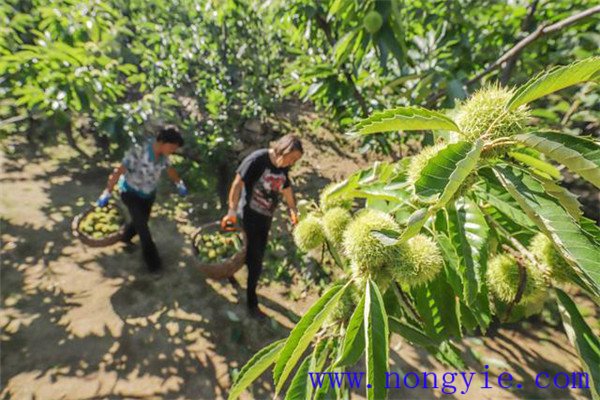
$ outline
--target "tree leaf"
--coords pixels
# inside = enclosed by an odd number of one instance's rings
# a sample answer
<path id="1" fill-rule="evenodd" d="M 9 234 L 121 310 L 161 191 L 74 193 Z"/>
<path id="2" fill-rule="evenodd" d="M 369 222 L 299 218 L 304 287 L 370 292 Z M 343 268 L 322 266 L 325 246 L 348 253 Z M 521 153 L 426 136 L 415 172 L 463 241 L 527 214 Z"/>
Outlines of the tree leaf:
<path id="1" fill-rule="evenodd" d="M 367 384 L 366 392 L 368 400 L 375 399 L 382 399 L 386 398 L 387 392 L 385 385 L 385 376 L 388 371 L 389 347 L 389 336 L 388 319 L 381 294 L 375 283 L 371 279 L 367 283 L 365 299 L 364 314 L 365 339 L 366 367 Z"/>
<path id="2" fill-rule="evenodd" d="M 308 392 L 309 386 L 308 375 L 310 364 L 311 356 L 307 356 L 299 367 L 297 372 L 290 384 L 290 386 L 288 389 L 284 400 L 304 400 L 310 397 Z"/>
<path id="3" fill-rule="evenodd" d="M 419 178 L 415 183 L 415 193 L 424 201 L 430 202 L 436 199 L 436 208 L 442 208 L 453 196 L 467 177 L 475 168 L 483 147 L 483 143 L 480 139 L 473 143 L 462 141 L 448 145 L 431 158 L 423 169 Z"/>
<path id="4" fill-rule="evenodd" d="M 358 30 L 353 30 L 348 32 L 343 36 L 337 42 L 333 48 L 334 58 L 337 66 L 341 65 L 346 62 L 351 52 L 352 45 L 357 35 Z"/>
<path id="5" fill-rule="evenodd" d="M 389 326 L 391 331 L 401 336 L 411 343 L 417 345 L 427 348 L 428 347 L 437 347 L 439 343 L 432 339 L 424 332 L 418 328 L 412 326 L 408 324 L 402 322 L 398 319 L 390 316 L 389 319 Z"/>
<path id="6" fill-rule="evenodd" d="M 423 327 L 426 333 L 431 337 L 438 340 L 461 336 L 459 320 L 457 314 L 457 307 L 456 296 L 450 284 L 448 283 L 444 274 L 439 274 L 436 278 L 427 285 L 413 287 L 411 290 L 414 296 L 416 308 L 423 322 Z"/>
<path id="7" fill-rule="evenodd" d="M 232 386 L 228 396 L 228 400 L 233 400 L 238 398 L 246 388 L 266 370 L 275 360 L 279 355 L 284 345 L 285 339 L 281 339 L 266 346 L 253 356 L 244 366 Z"/>
<path id="8" fill-rule="evenodd" d="M 576 221 L 580 220 L 583 213 L 581 209 L 581 205 L 578 200 L 578 196 L 574 194 L 568 190 L 559 185 L 553 181 L 540 178 L 539 179 L 547 193 L 559 201 L 562 206 Z"/>
<path id="9" fill-rule="evenodd" d="M 347 366 L 351 366 L 355 364 L 364 352 L 365 344 L 365 340 L 363 324 L 365 301 L 365 295 L 363 295 L 357 307 L 350 318 L 343 342 L 341 357 L 335 362 L 334 367 Z"/>
<path id="10" fill-rule="evenodd" d="M 510 156 L 523 164 L 534 169 L 544 173 L 555 179 L 560 179 L 561 177 L 560 171 L 555 167 L 549 163 L 533 156 L 518 151 L 508 152 Z"/>
<path id="11" fill-rule="evenodd" d="M 492 206 L 515 223 L 529 229 L 535 228 L 535 225 L 521 209 L 512 197 L 502 186 L 493 173 L 489 168 L 478 170 L 479 175 L 484 178 L 485 187 L 475 186 L 475 195 L 485 203 L 484 207 Z"/>
<path id="12" fill-rule="evenodd" d="M 330 368 L 325 369 L 325 363 L 327 362 L 331 349 L 331 342 L 328 340 L 321 340 L 315 347 L 312 353 L 309 372 L 328 372 Z M 313 400 L 315 400 L 321 397 L 328 392 L 328 386 L 325 379 L 321 387 L 314 387 L 312 380 L 309 383 L 307 399 L 311 397 L 314 390 L 314 395 Z"/>
<path id="13" fill-rule="evenodd" d="M 600 291 L 600 248 L 592 241 L 575 221 L 563 208 L 555 198 L 548 194 L 541 183 L 523 170 L 502 166 L 496 166 L 493 170 L 502 184 L 529 217 L 545 234 L 551 238 L 565 259 L 571 264 L 588 287 L 583 288 L 587 290 L 592 290 L 594 297 L 598 298 Z"/>
<path id="14" fill-rule="evenodd" d="M 326 191 L 323 192 L 322 195 L 324 199 L 337 198 L 346 198 L 356 189 L 360 177 L 360 173 L 355 173 L 346 179 L 331 186 L 327 187 Z"/>
<path id="15" fill-rule="evenodd" d="M 599 188 L 600 188 L 600 145 L 595 141 L 584 138 L 557 132 L 532 132 L 530 133 L 516 135 L 515 138 L 526 145 L 535 149 L 543 153 L 548 157 L 564 165 L 572 171 Z"/>
<path id="16" fill-rule="evenodd" d="M 554 68 L 541 73 L 516 90 L 513 96 L 508 102 L 506 106 L 508 110 L 513 110 L 538 98 L 570 86 L 590 80 L 594 79 L 594 75 L 600 71 L 600 57 L 597 56 L 578 61 L 568 65 Z"/>
<path id="17" fill-rule="evenodd" d="M 296 325 L 291 332 L 279 357 L 275 366 L 273 375 L 276 386 L 276 394 L 280 391 L 287 378 L 303 353 L 310 344 L 314 336 L 328 315 L 332 312 L 338 301 L 348 285 L 336 285 L 327 291 L 307 312 Z"/>
<path id="18" fill-rule="evenodd" d="M 396 245 L 399 241 L 400 233 L 396 231 L 388 229 L 382 229 L 378 230 L 372 230 L 370 234 L 385 246 L 391 246 Z"/>
<path id="19" fill-rule="evenodd" d="M 451 242 L 454 247 L 459 260 L 458 271 L 462 281 L 463 292 L 459 294 L 473 314 L 481 328 L 485 331 L 489 325 L 491 318 L 487 289 L 485 282 L 485 276 L 488 256 L 489 236 L 489 228 L 483 215 L 475 203 L 469 200 L 458 200 L 453 207 L 448 207 L 448 234 Z"/>
<path id="20" fill-rule="evenodd" d="M 360 121 L 353 130 L 353 134 L 359 134 L 364 135 L 392 131 L 405 130 L 441 130 L 460 131 L 455 122 L 443 114 L 418 107 L 400 107 L 397 108 L 375 113 L 369 117 Z"/>
<path id="21" fill-rule="evenodd" d="M 461 296 L 468 305 L 474 304 L 477 296 L 479 284 L 479 280 L 475 271 L 475 264 L 472 250 L 467 238 L 466 231 L 466 211 L 461 202 L 447 207 L 448 219 L 448 231 L 450 239 L 456 251 L 459 260 L 458 269 L 463 285 L 463 292 Z"/>
<path id="22" fill-rule="evenodd" d="M 461 358 L 459 349 L 450 341 L 446 340 L 439 345 L 438 350 L 435 354 L 435 357 L 440 361 L 458 370 L 465 370 L 465 364 L 462 358 Z"/>
<path id="23" fill-rule="evenodd" d="M 427 221 L 433 212 L 432 208 L 429 209 L 425 208 L 417 210 L 409 217 L 406 228 L 398 240 L 398 242 L 403 242 L 414 236 L 419 233 L 421 229 Z"/>
<path id="24" fill-rule="evenodd" d="M 411 196 L 407 190 L 407 185 L 403 186 L 399 185 L 372 185 L 354 190 L 352 193 L 354 197 L 363 198 L 369 200 L 374 199 L 378 199 L 396 203 L 402 202 L 408 199 Z"/>
<path id="25" fill-rule="evenodd" d="M 565 330 L 570 341 L 576 349 L 582 362 L 582 365 L 589 375 L 590 387 L 593 399 L 597 400 L 600 399 L 600 341 L 597 336 L 587 324 L 569 295 L 557 288 L 555 289 L 559 303 L 559 308 Z"/>

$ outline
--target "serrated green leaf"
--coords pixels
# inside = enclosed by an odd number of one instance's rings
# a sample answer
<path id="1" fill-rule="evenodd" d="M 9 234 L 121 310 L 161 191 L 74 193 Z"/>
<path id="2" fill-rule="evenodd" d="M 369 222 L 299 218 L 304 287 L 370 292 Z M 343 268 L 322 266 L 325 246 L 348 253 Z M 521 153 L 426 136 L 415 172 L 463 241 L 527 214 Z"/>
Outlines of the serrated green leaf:
<path id="1" fill-rule="evenodd" d="M 462 202 L 455 205 L 451 205 L 447 207 L 448 219 L 448 232 L 451 242 L 454 247 L 459 260 L 458 269 L 463 285 L 463 290 L 462 297 L 468 305 L 472 305 L 476 301 L 478 290 L 480 285 L 471 246 L 468 241 L 466 233 L 466 212 Z"/>
<path id="2" fill-rule="evenodd" d="M 445 271 L 447 276 L 448 282 L 452 287 L 455 293 L 462 298 L 465 291 L 459 272 L 461 265 L 461 261 L 451 240 L 448 234 L 436 232 L 435 238 L 441 249 L 446 263 L 449 268 L 446 268 Z"/>
<path id="3" fill-rule="evenodd" d="M 500 184 L 500 183 L 490 170 L 486 168 L 478 171 L 479 175 L 485 179 L 485 185 L 475 187 L 475 192 L 478 198 L 484 201 L 484 208 L 491 206 L 507 217 L 513 222 L 528 229 L 535 228 L 535 225 L 521 209 L 512 197 Z"/>
<path id="4" fill-rule="evenodd" d="M 563 207 L 576 221 L 580 220 L 583 213 L 581 209 L 581 205 L 578 200 L 578 196 L 577 196 L 566 189 L 560 186 L 553 181 L 543 179 L 539 179 L 547 193 L 553 197 L 558 200 Z"/>
<path id="5" fill-rule="evenodd" d="M 375 238 L 381 243 L 385 246 L 392 246 L 397 244 L 401 235 L 400 232 L 388 229 L 382 229 L 380 230 L 372 230 L 371 235 Z"/>
<path id="6" fill-rule="evenodd" d="M 594 79 L 594 75 L 600 71 L 600 57 L 591 57 L 565 66 L 557 67 L 544 72 L 533 78 L 528 82 L 516 90 L 513 96 L 508 102 L 506 107 L 511 111 L 538 98 L 570 86 L 590 80 Z"/>
<path id="7" fill-rule="evenodd" d="M 384 200 L 390 202 L 398 203 L 406 200 L 411 196 L 407 189 L 407 185 L 402 186 L 397 184 L 392 186 L 383 184 L 381 185 L 372 185 L 354 190 L 352 193 L 353 197 L 360 198 L 364 198 L 368 200 Z"/>
<path id="8" fill-rule="evenodd" d="M 326 192 L 322 193 L 323 199 L 338 198 L 347 198 L 357 188 L 360 176 L 360 173 L 355 173 L 346 179 L 331 186 L 327 188 Z"/>
<path id="9" fill-rule="evenodd" d="M 398 240 L 399 243 L 405 241 L 419 233 L 421 229 L 435 210 L 423 208 L 418 210 L 417 210 L 409 217 L 406 228 Z"/>
<path id="10" fill-rule="evenodd" d="M 548 157 L 564 165 L 572 171 L 591 183 L 600 189 L 600 145 L 595 141 L 580 137 L 556 132 L 532 132 L 530 133 L 516 135 L 515 138 L 524 144 L 537 150 L 543 153 Z"/>
<path id="11" fill-rule="evenodd" d="M 298 369 L 286 393 L 285 400 L 304 400 L 310 397 L 308 394 L 309 384 L 308 379 L 308 375 L 310 364 L 311 356 L 307 356 L 302 363 Z"/>
<path id="12" fill-rule="evenodd" d="M 565 210 L 555 198 L 548 194 L 541 183 L 523 170 L 502 166 L 496 166 L 494 171 L 498 179 L 534 223 L 548 236 L 552 239 L 563 256 L 574 268 L 582 280 L 587 284 L 584 289 L 591 290 L 595 298 L 600 297 L 600 248 L 590 239 L 576 222 Z"/>
<path id="13" fill-rule="evenodd" d="M 368 118 L 362 120 L 353 128 L 353 133 L 362 135 L 401 130 L 405 131 L 412 130 L 441 130 L 460 131 L 455 122 L 443 114 L 418 107 L 400 107 L 393 109 L 375 113 Z"/>
<path id="14" fill-rule="evenodd" d="M 310 344 L 314 336 L 326 318 L 333 310 L 337 304 L 339 299 L 348 286 L 336 285 L 327 291 L 306 313 L 296 325 L 287 339 L 275 366 L 273 374 L 276 385 L 276 393 L 279 393 L 289 375 L 303 353 Z"/>
<path id="15" fill-rule="evenodd" d="M 460 326 L 457 311 L 456 295 L 448 282 L 444 274 L 440 274 L 432 281 L 426 285 L 411 288 L 415 303 L 416 308 L 423 322 L 423 329 L 428 335 L 436 340 L 442 340 L 452 337 L 461 337 Z"/>
<path id="16" fill-rule="evenodd" d="M 331 342 L 328 340 L 323 340 L 318 343 L 315 347 L 312 353 L 310 363 L 309 372 L 326 372 L 325 364 L 331 351 Z M 314 395 L 313 400 L 315 400 L 323 395 L 323 393 L 327 393 L 327 388 L 324 381 L 322 386 L 315 389 L 311 380 L 308 387 L 308 393 L 307 399 L 313 395 L 313 391 L 315 392 Z"/>
<path id="17" fill-rule="evenodd" d="M 228 396 L 228 400 L 232 400 L 237 399 L 248 386 L 256 379 L 275 361 L 283 347 L 285 339 L 281 339 L 266 346 L 253 356 L 244 366 L 232 386 Z"/>
<path id="18" fill-rule="evenodd" d="M 450 144 L 431 157 L 422 171 L 420 177 L 415 183 L 415 193 L 424 201 L 430 202 L 436 200 L 435 208 L 441 208 L 451 199 L 467 177 L 475 168 L 479 159 L 483 147 L 483 143 L 480 139 L 473 143 L 463 141 Z"/>
<path id="19" fill-rule="evenodd" d="M 355 30 L 348 32 L 337 41 L 333 49 L 334 57 L 336 65 L 342 65 L 347 59 L 351 52 L 352 45 L 357 36 L 358 30 Z"/>
<path id="20" fill-rule="evenodd" d="M 334 367 L 351 366 L 357 362 L 363 353 L 365 347 L 363 323 L 365 302 L 365 295 L 363 295 L 358 305 L 354 311 L 348 323 L 342 347 L 341 357 L 335 362 Z"/>
<path id="21" fill-rule="evenodd" d="M 458 271 L 462 281 L 463 293 L 458 293 L 467 305 L 483 331 L 487 329 L 491 320 L 487 289 L 485 282 L 485 276 L 488 256 L 489 238 L 489 228 L 482 213 L 476 204 L 469 200 L 456 202 L 455 207 L 448 207 L 448 235 L 458 257 Z"/>
<path id="22" fill-rule="evenodd" d="M 561 175 L 557 168 L 545 161 L 539 159 L 530 155 L 515 151 L 513 152 L 509 152 L 508 154 L 515 159 L 525 165 L 531 167 L 544 173 L 555 179 L 560 179 Z"/>
<path id="23" fill-rule="evenodd" d="M 590 390 L 592 394 L 592 398 L 596 400 L 600 399 L 600 341 L 597 336 L 587 324 L 569 295 L 556 287 L 556 292 L 559 303 L 559 308 L 562 318 L 565 330 L 570 341 L 576 349 L 582 362 L 584 369 L 588 372 L 589 376 Z"/>
<path id="24" fill-rule="evenodd" d="M 462 358 L 461 358 L 459 349 L 453 344 L 449 341 L 443 341 L 440 345 L 436 354 L 435 355 L 436 358 L 443 363 L 453 367 L 459 370 L 465 370 L 465 364 Z"/>
<path id="25" fill-rule="evenodd" d="M 424 332 L 418 328 L 412 326 L 406 323 L 401 322 L 400 320 L 394 317 L 390 316 L 389 319 L 389 326 L 391 331 L 401 336 L 410 342 L 410 343 L 424 347 L 437 347 L 439 343 L 432 339 Z"/>
<path id="26" fill-rule="evenodd" d="M 366 396 L 368 400 L 377 399 L 385 399 L 387 395 L 387 391 L 385 383 L 385 376 L 388 371 L 389 349 L 389 334 L 388 319 L 381 294 L 375 283 L 371 279 L 367 283 L 365 299 L 364 314 L 365 348 L 366 368 L 367 384 L 371 384 L 371 388 L 366 387 Z"/>
<path id="27" fill-rule="evenodd" d="M 465 275 L 462 275 L 463 279 L 474 279 L 476 284 L 476 291 L 471 301 L 466 302 L 481 329 L 485 332 L 491 321 L 491 315 L 489 303 L 487 286 L 485 282 L 485 278 L 487 267 L 490 236 L 490 230 L 483 214 L 478 206 L 472 200 L 466 199 L 457 202 L 457 222 L 461 221 L 464 225 L 458 230 L 464 233 L 468 250 L 465 249 L 472 264 L 474 273 L 469 272 Z M 468 283 L 464 280 L 464 288 L 469 287 L 473 284 Z M 462 239 L 459 242 L 462 248 Z M 461 255 L 457 248 L 457 254 Z M 453 231 L 451 226 L 449 232 Z M 454 240 L 457 239 L 451 234 Z"/>

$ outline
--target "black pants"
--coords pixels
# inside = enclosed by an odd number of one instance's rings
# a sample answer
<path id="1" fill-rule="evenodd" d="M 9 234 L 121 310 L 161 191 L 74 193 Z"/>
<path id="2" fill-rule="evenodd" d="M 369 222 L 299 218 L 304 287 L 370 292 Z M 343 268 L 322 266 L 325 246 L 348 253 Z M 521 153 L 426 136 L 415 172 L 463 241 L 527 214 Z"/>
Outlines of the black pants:
<path id="1" fill-rule="evenodd" d="M 247 296 L 248 306 L 250 309 L 258 307 L 258 299 L 256 293 L 256 289 L 259 278 L 262 271 L 263 260 L 271 224 L 272 218 L 258 213 L 246 207 L 243 214 L 243 228 L 246 234 L 247 240 L 247 247 L 246 262 L 248 269 Z"/>
<path id="2" fill-rule="evenodd" d="M 161 265 L 161 261 L 155 244 L 153 240 L 148 226 L 148 222 L 154 201 L 154 197 L 147 199 L 130 192 L 122 192 L 121 197 L 128 209 L 131 217 L 131 221 L 127 226 L 124 234 L 123 241 L 128 242 L 137 234 L 140 238 L 142 249 L 143 258 L 148 268 L 153 271 L 160 269 Z"/>

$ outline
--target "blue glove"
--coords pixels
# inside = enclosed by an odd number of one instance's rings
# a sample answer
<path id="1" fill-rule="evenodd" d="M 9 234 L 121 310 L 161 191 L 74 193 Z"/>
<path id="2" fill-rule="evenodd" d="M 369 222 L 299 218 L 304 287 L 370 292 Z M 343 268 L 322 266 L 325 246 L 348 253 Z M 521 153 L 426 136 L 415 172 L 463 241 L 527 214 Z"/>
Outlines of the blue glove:
<path id="1" fill-rule="evenodd" d="M 98 199 L 96 203 L 98 207 L 104 207 L 108 205 L 109 200 L 111 196 L 110 192 L 107 190 L 105 190 Z"/>
<path id="2" fill-rule="evenodd" d="M 180 180 L 177 184 L 176 187 L 180 196 L 185 196 L 188 194 L 188 190 L 183 181 L 184 180 Z"/>

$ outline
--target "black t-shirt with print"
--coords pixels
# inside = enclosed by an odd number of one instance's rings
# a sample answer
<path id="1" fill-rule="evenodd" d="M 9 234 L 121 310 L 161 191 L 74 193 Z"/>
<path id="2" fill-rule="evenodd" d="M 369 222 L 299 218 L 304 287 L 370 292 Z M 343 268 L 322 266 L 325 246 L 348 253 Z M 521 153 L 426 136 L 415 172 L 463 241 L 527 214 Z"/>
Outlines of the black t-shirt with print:
<path id="1" fill-rule="evenodd" d="M 270 159 L 268 149 L 261 149 L 255 151 L 247 156 L 242 162 L 236 171 L 241 177 L 244 183 L 244 192 L 242 197 L 243 201 L 241 205 L 242 210 L 247 207 L 260 214 L 271 217 L 277 207 L 282 189 L 286 188 L 290 186 L 290 182 L 288 174 L 289 168 L 279 168 L 273 165 Z"/>

